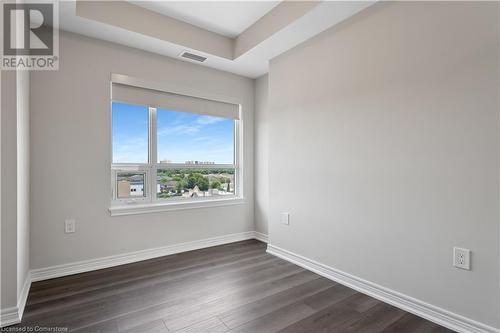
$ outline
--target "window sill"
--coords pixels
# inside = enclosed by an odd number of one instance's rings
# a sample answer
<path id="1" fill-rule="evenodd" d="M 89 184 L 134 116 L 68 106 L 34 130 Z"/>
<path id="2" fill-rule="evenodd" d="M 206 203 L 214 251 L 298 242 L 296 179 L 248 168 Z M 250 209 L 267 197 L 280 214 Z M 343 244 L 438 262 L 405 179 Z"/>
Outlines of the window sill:
<path id="1" fill-rule="evenodd" d="M 205 200 L 182 202 L 169 202 L 149 203 L 145 204 L 141 203 L 137 203 L 110 207 L 109 209 L 111 216 L 118 216 L 142 214 L 170 211 L 191 209 L 206 208 L 234 205 L 240 205 L 245 203 L 244 198 L 232 197 L 234 198 Z"/>

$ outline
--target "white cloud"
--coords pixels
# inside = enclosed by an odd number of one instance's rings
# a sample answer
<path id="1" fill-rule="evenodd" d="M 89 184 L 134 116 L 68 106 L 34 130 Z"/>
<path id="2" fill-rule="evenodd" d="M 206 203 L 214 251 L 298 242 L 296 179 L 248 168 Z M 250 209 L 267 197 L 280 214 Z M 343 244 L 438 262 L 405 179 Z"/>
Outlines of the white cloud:
<path id="1" fill-rule="evenodd" d="M 147 139 L 143 138 L 132 138 L 124 140 L 119 140 L 114 144 L 113 155 L 113 159 L 115 163 L 134 163 L 147 162 L 148 150 L 148 144 Z"/>
<path id="2" fill-rule="evenodd" d="M 157 133 L 159 136 L 175 134 L 185 134 L 190 135 L 198 133 L 200 130 L 200 126 L 192 125 L 177 125 L 179 126 L 169 127 L 165 127 L 160 129 L 159 128 Z"/>
<path id="3" fill-rule="evenodd" d="M 221 118 L 203 115 L 196 118 L 191 124 L 186 121 L 182 121 L 176 120 L 172 122 L 170 126 L 159 128 L 157 132 L 159 136 L 166 135 L 193 135 L 198 133 L 206 126 L 218 123 L 225 120 L 224 118 Z"/>
<path id="4" fill-rule="evenodd" d="M 207 125 L 217 123 L 225 120 L 224 119 L 224 118 L 209 116 L 204 115 L 197 118 L 196 122 L 201 125 Z"/>

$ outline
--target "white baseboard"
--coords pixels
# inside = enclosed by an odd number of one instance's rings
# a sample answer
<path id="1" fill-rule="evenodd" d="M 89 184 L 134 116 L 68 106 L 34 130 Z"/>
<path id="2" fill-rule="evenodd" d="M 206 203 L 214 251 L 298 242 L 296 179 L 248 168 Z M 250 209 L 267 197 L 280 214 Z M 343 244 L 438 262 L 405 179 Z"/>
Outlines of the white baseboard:
<path id="1" fill-rule="evenodd" d="M 19 313 L 17 305 L 16 307 L 12 307 L 0 310 L 0 327 L 3 327 L 13 325 L 18 323 L 21 321 L 20 318 Z"/>
<path id="2" fill-rule="evenodd" d="M 349 274 L 307 258 L 270 244 L 268 244 L 267 252 L 311 271 L 332 280 L 387 303 L 424 318 L 428 320 L 461 333 L 500 333 L 499 329 L 489 326 L 416 299 Z"/>
<path id="3" fill-rule="evenodd" d="M 0 310 L 0 327 L 10 326 L 21 322 L 25 307 L 32 281 L 30 271 L 28 274 L 23 285 L 17 304 L 17 306 L 5 309 Z"/>
<path id="4" fill-rule="evenodd" d="M 255 231 L 254 234 L 254 238 L 262 242 L 267 243 L 268 243 L 268 235 Z"/>
<path id="5" fill-rule="evenodd" d="M 111 256 L 93 259 L 71 263 L 32 270 L 31 277 L 33 282 L 75 274 L 85 272 L 126 264 L 178 253 L 200 249 L 250 239 L 258 239 L 263 241 L 264 235 L 258 235 L 253 231 L 245 232 L 227 235 L 172 245 Z"/>

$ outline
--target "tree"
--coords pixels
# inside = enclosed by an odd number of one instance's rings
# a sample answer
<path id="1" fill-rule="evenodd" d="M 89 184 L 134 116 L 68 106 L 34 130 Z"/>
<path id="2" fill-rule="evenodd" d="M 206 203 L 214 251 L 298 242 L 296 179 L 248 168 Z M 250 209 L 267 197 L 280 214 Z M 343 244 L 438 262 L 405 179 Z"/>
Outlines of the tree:
<path id="1" fill-rule="evenodd" d="M 203 176 L 199 178 L 197 185 L 201 191 L 207 191 L 209 188 L 209 181 L 207 177 L 203 177 Z"/>
<path id="2" fill-rule="evenodd" d="M 202 175 L 201 174 L 191 173 L 193 174 L 189 174 L 187 178 L 187 187 L 191 189 L 192 189 L 197 185 L 198 177 Z"/>
<path id="3" fill-rule="evenodd" d="M 187 186 L 187 181 L 184 179 L 180 179 L 176 184 L 176 189 L 177 193 L 181 193 Z"/>
<path id="4" fill-rule="evenodd" d="M 209 187 L 209 182 L 208 178 L 203 175 L 199 173 L 191 173 L 187 178 L 187 187 L 191 189 L 193 189 L 196 185 L 202 191 L 207 191 Z"/>
<path id="5" fill-rule="evenodd" d="M 218 180 L 214 180 L 210 185 L 212 189 L 220 189 L 221 185 L 221 184 Z"/>
<path id="6" fill-rule="evenodd" d="M 230 178 L 228 178 L 226 179 L 227 183 L 227 190 L 225 191 L 230 192 L 230 185 L 231 181 Z"/>

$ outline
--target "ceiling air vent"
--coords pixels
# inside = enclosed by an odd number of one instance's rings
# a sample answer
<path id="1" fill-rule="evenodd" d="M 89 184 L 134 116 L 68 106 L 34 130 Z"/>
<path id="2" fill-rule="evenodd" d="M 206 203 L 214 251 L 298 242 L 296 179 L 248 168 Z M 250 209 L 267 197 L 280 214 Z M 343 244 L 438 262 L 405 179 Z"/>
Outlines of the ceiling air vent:
<path id="1" fill-rule="evenodd" d="M 208 58 L 201 56 L 185 51 L 179 55 L 184 58 L 186 58 L 195 61 L 199 62 L 203 62 Z"/>

